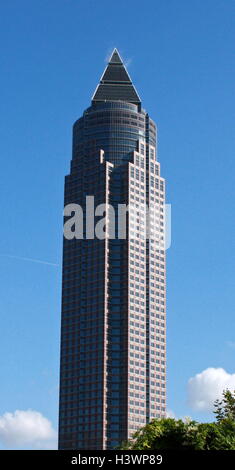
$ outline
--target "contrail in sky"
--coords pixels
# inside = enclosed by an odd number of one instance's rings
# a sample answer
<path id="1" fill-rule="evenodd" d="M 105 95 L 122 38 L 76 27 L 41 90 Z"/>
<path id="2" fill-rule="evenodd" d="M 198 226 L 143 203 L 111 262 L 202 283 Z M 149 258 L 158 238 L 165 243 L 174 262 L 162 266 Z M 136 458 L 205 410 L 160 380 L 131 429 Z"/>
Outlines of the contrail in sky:
<path id="1" fill-rule="evenodd" d="M 60 265 L 58 264 L 49 262 L 42 260 L 35 259 L 31 258 L 23 257 L 14 255 L 4 254 L 0 254 L 0 256 L 3 256 L 16 259 L 27 261 L 29 261 L 46 265 L 49 265 L 58 267 Z"/>

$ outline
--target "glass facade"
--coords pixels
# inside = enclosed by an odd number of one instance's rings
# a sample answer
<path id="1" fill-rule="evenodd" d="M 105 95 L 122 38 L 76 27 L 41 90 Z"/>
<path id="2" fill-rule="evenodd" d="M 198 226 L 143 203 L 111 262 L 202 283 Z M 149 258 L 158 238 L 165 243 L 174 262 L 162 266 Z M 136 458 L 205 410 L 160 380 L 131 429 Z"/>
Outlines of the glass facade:
<path id="1" fill-rule="evenodd" d="M 160 166 L 156 158 L 156 126 L 142 108 L 140 100 L 117 51 L 115 50 L 96 90 L 91 105 L 75 123 L 73 129 L 73 153 L 70 173 L 65 179 L 65 205 L 72 203 L 82 205 L 84 217 L 84 239 L 64 239 L 62 301 L 59 429 L 59 449 L 102 449 L 113 448 L 131 436 L 134 431 L 154 417 L 165 416 L 165 251 L 159 247 L 159 240 L 164 239 L 164 180 L 160 176 Z M 94 195 L 94 205 L 107 202 L 113 206 L 117 218 L 119 204 L 135 204 L 137 208 L 137 225 L 130 211 L 127 217 L 127 237 L 118 239 L 118 223 L 115 224 L 115 238 L 105 237 L 103 241 L 92 236 L 86 240 L 86 196 Z M 151 238 L 146 238 L 146 204 L 154 203 L 158 208 L 152 214 L 149 210 L 148 221 Z"/>

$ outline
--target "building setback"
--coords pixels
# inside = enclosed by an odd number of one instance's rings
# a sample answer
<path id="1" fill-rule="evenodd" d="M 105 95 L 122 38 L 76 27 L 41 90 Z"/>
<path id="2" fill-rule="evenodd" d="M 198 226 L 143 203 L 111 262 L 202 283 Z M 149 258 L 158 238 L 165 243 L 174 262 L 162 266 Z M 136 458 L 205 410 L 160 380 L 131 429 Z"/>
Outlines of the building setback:
<path id="1" fill-rule="evenodd" d="M 156 126 L 142 106 L 141 101 L 119 54 L 115 48 L 93 96 L 91 105 L 75 123 L 73 129 L 73 149 L 70 174 L 65 177 L 65 204 L 78 204 L 83 208 L 84 220 L 83 228 L 84 238 L 64 239 L 63 252 L 62 314 L 61 327 L 60 390 L 59 419 L 59 449 L 108 449 L 113 448 L 128 438 L 138 429 L 154 418 L 165 416 L 166 406 L 165 384 L 166 380 L 165 320 L 166 312 L 164 235 L 165 229 L 164 211 L 165 197 L 165 181 L 160 175 L 160 165 L 157 160 L 156 141 Z M 86 196 L 94 195 L 94 208 L 101 203 L 113 205 L 116 214 L 115 237 L 110 237 L 109 211 L 106 215 L 106 236 L 102 239 L 93 236 L 92 229 L 86 226 Z M 127 217 L 126 238 L 118 238 L 117 208 L 119 204 L 136 205 L 136 222 L 131 211 Z M 146 215 L 145 204 L 149 206 L 155 204 L 155 210 Z M 150 235 L 146 237 L 147 227 Z"/>

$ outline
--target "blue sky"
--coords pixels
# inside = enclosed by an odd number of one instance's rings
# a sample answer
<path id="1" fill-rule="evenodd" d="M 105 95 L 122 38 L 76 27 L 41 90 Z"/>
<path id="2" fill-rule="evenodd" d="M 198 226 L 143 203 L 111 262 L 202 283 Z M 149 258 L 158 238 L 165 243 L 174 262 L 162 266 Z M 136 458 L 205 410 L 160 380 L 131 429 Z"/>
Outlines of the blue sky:
<path id="1" fill-rule="evenodd" d="M 0 436 L 1 448 L 29 448 L 49 446 L 45 437 L 36 435 L 34 441 L 6 437 L 7 418 L 5 413 L 31 409 L 40 413 L 41 419 L 48 419 L 53 429 L 57 429 L 62 235 L 63 179 L 70 168 L 72 124 L 88 105 L 112 48 L 117 47 L 128 65 L 129 72 L 142 99 L 143 105 L 158 125 L 159 143 L 159 158 L 163 175 L 167 181 L 167 202 L 172 204 L 172 244 L 167 253 L 168 344 L 168 407 L 178 417 L 189 415 L 198 420 L 211 420 L 212 416 L 206 405 L 217 389 L 229 384 L 235 388 L 234 269 L 234 172 L 235 168 L 234 113 L 234 84 L 235 2 L 230 0 L 155 0 L 119 2 L 82 0 L 13 0 L 0 5 L 0 89 L 1 93 L 0 136 L 1 172 L 0 196 L 1 204 L 0 265 L 1 290 L 0 303 Z M 54 438 L 54 430 L 47 428 L 49 440 Z M 31 258 L 52 264 L 45 264 L 20 258 Z M 204 405 L 197 404 L 195 394 L 199 396 Z M 32 412 L 29 419 L 36 419 Z"/>

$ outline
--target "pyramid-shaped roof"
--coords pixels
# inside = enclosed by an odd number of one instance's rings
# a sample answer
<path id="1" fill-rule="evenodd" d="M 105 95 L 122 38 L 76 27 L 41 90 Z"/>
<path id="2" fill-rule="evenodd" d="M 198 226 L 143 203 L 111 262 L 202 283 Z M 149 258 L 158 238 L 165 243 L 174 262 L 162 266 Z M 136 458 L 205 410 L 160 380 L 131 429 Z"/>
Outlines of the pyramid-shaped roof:
<path id="1" fill-rule="evenodd" d="M 102 76 L 99 84 L 96 89 L 91 102 L 110 101 L 125 101 L 131 103 L 138 104 L 142 103 L 137 93 L 129 75 L 117 49 L 114 49 L 108 64 Z"/>

